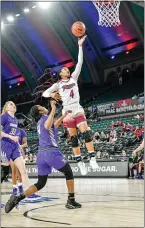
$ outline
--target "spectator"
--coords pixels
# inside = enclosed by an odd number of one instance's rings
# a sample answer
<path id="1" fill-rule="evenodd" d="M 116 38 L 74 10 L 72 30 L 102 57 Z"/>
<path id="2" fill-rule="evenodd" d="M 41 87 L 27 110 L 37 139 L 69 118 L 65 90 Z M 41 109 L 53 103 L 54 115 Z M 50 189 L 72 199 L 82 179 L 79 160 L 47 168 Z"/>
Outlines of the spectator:
<path id="1" fill-rule="evenodd" d="M 124 125 L 122 121 L 119 121 L 118 124 L 118 126 L 123 127 L 123 125 Z"/>
<path id="2" fill-rule="evenodd" d="M 142 179 L 143 177 L 142 176 L 142 172 L 144 168 L 144 155 L 142 155 L 140 161 L 139 160 L 139 165 L 138 176 L 137 177 L 138 179 Z"/>
<path id="3" fill-rule="evenodd" d="M 138 155 L 135 155 L 133 152 L 132 157 L 133 155 L 132 160 L 132 164 L 131 162 L 129 166 L 130 170 L 130 177 L 134 178 L 137 177 L 138 173 L 138 166 L 139 168 L 138 159 Z"/>
<path id="4" fill-rule="evenodd" d="M 115 123 L 114 122 L 113 120 L 111 124 L 109 127 L 109 128 L 113 128 Z"/>
<path id="5" fill-rule="evenodd" d="M 132 132 L 133 130 L 133 126 L 132 125 L 128 123 L 126 127 L 126 131 Z"/>
<path id="6" fill-rule="evenodd" d="M 140 115 L 140 116 L 139 120 L 142 121 L 144 121 L 144 115 Z"/>
<path id="7" fill-rule="evenodd" d="M 106 141 L 109 142 L 109 134 L 107 132 L 106 137 Z"/>
<path id="8" fill-rule="evenodd" d="M 127 130 L 126 127 L 127 127 L 125 123 L 123 123 L 122 130 L 124 132 L 128 131 Z"/>
<path id="9" fill-rule="evenodd" d="M 126 153 L 123 149 L 122 153 L 122 157 L 126 157 Z"/>
<path id="10" fill-rule="evenodd" d="M 144 126 L 142 126 L 141 131 L 143 134 L 144 132 Z"/>
<path id="11" fill-rule="evenodd" d="M 142 132 L 139 128 L 138 126 L 137 126 L 134 132 L 137 139 L 140 140 L 142 139 Z"/>
<path id="12" fill-rule="evenodd" d="M 138 115 L 134 116 L 134 118 L 135 118 L 139 121 L 140 120 L 140 116 Z"/>
<path id="13" fill-rule="evenodd" d="M 119 126 L 119 122 L 118 120 L 115 124 L 114 122 L 114 127 L 118 127 Z"/>
<path id="14" fill-rule="evenodd" d="M 117 142 L 117 134 L 115 130 L 111 130 L 110 133 L 109 143 L 110 142 L 112 145 L 116 140 Z"/>
<path id="15" fill-rule="evenodd" d="M 101 139 L 106 139 L 106 136 L 103 131 L 102 131 L 100 135 Z"/>
<path id="16" fill-rule="evenodd" d="M 96 143 L 100 142 L 100 136 L 99 132 L 96 132 L 94 135 L 95 141 Z"/>

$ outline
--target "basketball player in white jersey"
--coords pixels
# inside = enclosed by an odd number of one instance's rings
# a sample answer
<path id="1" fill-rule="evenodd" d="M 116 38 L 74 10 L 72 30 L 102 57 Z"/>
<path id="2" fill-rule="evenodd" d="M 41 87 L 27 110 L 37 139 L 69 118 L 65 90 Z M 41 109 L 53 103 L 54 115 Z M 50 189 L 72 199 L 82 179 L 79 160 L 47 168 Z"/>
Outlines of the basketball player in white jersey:
<path id="1" fill-rule="evenodd" d="M 78 58 L 78 62 L 76 66 L 75 70 L 71 75 L 69 69 L 65 67 L 62 68 L 59 74 L 60 74 L 61 80 L 54 84 L 49 88 L 43 92 L 42 96 L 46 98 L 51 97 L 56 100 L 57 100 L 61 99 L 63 103 L 63 114 L 67 111 L 71 111 L 63 121 L 64 127 L 68 128 L 69 133 L 71 138 L 72 146 L 74 154 L 82 175 L 86 175 L 87 174 L 87 170 L 85 166 L 85 164 L 82 160 L 80 152 L 80 147 L 78 142 L 77 131 L 77 127 L 82 134 L 83 132 L 84 140 L 85 138 L 86 147 L 89 153 L 90 161 L 90 166 L 94 169 L 98 168 L 98 165 L 95 158 L 94 148 L 93 144 L 92 137 L 88 128 L 84 111 L 81 105 L 79 104 L 80 100 L 78 85 L 77 81 L 80 74 L 83 62 L 83 53 L 82 46 L 87 36 L 83 36 L 82 38 L 78 40 L 79 50 Z"/>

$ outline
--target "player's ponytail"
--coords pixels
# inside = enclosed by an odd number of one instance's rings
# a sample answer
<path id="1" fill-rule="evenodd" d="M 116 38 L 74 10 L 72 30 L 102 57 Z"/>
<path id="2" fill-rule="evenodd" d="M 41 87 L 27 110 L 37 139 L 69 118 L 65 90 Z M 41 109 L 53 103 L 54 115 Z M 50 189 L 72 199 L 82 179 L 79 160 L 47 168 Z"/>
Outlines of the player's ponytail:
<path id="1" fill-rule="evenodd" d="M 7 101 L 3 107 L 2 111 L 2 115 L 6 113 L 7 111 L 7 107 L 10 101 Z"/>
<path id="2" fill-rule="evenodd" d="M 30 113 L 31 117 L 36 121 L 34 122 L 38 122 L 41 117 L 41 114 L 39 112 L 38 107 L 39 106 L 35 105 L 31 108 Z"/>

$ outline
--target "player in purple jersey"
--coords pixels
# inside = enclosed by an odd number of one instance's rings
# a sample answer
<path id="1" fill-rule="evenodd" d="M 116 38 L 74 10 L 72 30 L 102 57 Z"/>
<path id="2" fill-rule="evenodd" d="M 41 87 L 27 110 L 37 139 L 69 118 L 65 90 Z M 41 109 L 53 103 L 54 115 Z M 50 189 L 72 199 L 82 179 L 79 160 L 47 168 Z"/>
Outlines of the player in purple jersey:
<path id="1" fill-rule="evenodd" d="M 18 203 L 26 197 L 38 191 L 44 187 L 47 181 L 48 176 L 52 171 L 52 167 L 61 172 L 65 175 L 66 179 L 66 182 L 68 190 L 68 199 L 66 204 L 66 208 L 70 209 L 81 208 L 81 204 L 80 204 L 75 201 L 74 190 L 74 179 L 73 175 L 72 170 L 68 162 L 64 160 L 64 158 L 58 147 L 57 132 L 57 130 L 56 130 L 63 120 L 63 118 L 69 113 L 67 112 L 60 118 L 56 121 L 54 123 L 54 117 L 56 109 L 56 101 L 52 100 L 54 101 L 51 101 L 51 111 L 49 115 L 48 114 L 48 110 L 43 107 L 39 105 L 36 105 L 32 107 L 31 112 L 32 117 L 34 118 L 37 123 L 37 128 L 39 136 L 39 146 L 37 158 L 38 175 L 38 179 L 37 183 L 31 186 L 22 194 L 18 196 L 16 196 L 12 195 L 6 204 L 5 211 L 7 213 L 11 211 Z"/>
<path id="2" fill-rule="evenodd" d="M 31 183 L 28 177 L 23 158 L 21 155 L 18 140 L 19 142 L 18 131 L 18 121 L 16 117 L 15 118 L 16 109 L 16 105 L 11 101 L 9 101 L 4 105 L 1 117 L 1 152 L 3 156 L 2 157 L 2 163 L 3 161 L 3 160 L 7 160 L 8 162 L 12 159 L 20 172 L 22 178 L 23 184 L 27 187 L 31 185 Z"/>
<path id="3" fill-rule="evenodd" d="M 10 164 L 12 172 L 12 178 L 13 190 L 13 194 L 16 195 L 19 193 L 17 192 L 21 193 L 23 192 L 23 188 L 21 175 L 19 171 L 15 165 L 14 161 L 11 158 L 10 163 Z M 19 138 L 19 149 L 20 147 L 21 157 L 24 153 L 23 148 L 27 147 L 27 135 L 25 131 L 23 129 L 19 128 L 18 127 L 17 135 Z M 18 187 L 17 184 L 17 180 L 18 182 Z"/>

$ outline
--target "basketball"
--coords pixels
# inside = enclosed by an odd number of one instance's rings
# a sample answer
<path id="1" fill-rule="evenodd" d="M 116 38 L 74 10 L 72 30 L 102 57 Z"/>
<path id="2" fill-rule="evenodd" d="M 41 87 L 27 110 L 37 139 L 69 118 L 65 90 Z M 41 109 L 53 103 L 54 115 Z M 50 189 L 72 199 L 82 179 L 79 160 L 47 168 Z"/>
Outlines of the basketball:
<path id="1" fill-rule="evenodd" d="M 83 23 L 79 21 L 76 22 L 72 25 L 71 30 L 74 36 L 79 37 L 84 35 L 86 30 L 86 28 L 84 24 L 85 23 Z"/>

